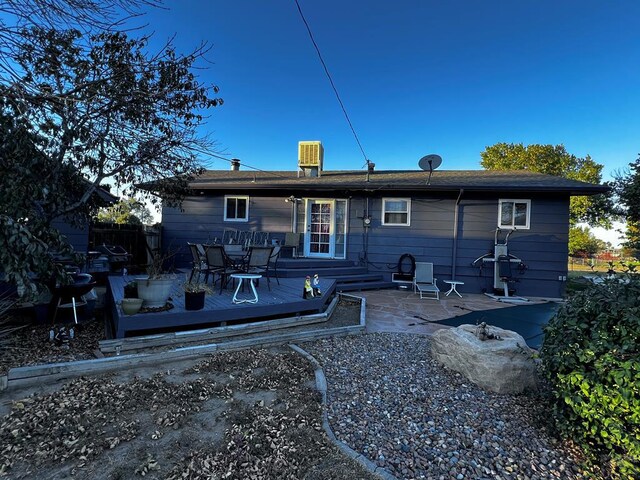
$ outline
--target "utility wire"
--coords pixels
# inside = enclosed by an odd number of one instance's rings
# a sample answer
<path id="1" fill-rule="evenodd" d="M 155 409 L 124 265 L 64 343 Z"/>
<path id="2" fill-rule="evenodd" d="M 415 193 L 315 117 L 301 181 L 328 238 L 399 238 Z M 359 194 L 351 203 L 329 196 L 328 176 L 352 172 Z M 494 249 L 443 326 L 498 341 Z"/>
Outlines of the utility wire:
<path id="1" fill-rule="evenodd" d="M 338 101 L 355 139 L 362 153 L 367 165 L 369 164 L 369 160 L 364 151 L 363 147 L 355 130 L 344 105 L 342 101 L 324 60 L 322 56 L 319 48 L 314 38 L 309 25 L 303 13 L 298 0 L 294 0 L 302 20 L 306 28 L 327 77 Z"/>
<path id="2" fill-rule="evenodd" d="M 240 165 L 251 170 L 272 176 L 281 179 L 288 180 L 292 177 L 287 177 L 277 173 L 273 171 L 263 170 L 259 168 L 249 165 L 243 162 L 240 162 Z M 205 155 L 231 163 L 234 160 L 219 155 L 207 150 L 196 147 L 192 147 L 192 150 Z"/>

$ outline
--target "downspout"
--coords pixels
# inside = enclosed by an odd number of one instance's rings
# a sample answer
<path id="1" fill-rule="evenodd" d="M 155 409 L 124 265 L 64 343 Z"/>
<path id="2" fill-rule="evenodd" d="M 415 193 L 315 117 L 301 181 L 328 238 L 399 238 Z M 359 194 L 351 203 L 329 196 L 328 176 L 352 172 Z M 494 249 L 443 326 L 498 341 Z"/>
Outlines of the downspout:
<path id="1" fill-rule="evenodd" d="M 451 278 L 454 282 L 456 279 L 456 271 L 457 253 L 457 249 L 459 213 L 459 206 L 462 196 L 464 192 L 464 189 L 460 189 L 458 197 L 456 201 L 454 212 L 454 225 L 453 236 L 452 257 L 452 261 Z"/>
<path id="2" fill-rule="evenodd" d="M 364 230 L 363 235 L 363 257 L 360 261 L 364 261 L 364 266 L 366 266 L 368 272 L 368 244 L 369 226 L 364 224 L 364 218 L 369 217 L 370 203 L 370 199 L 367 195 L 366 200 L 365 211 L 363 215 L 363 226 Z"/>
<path id="3" fill-rule="evenodd" d="M 293 200 L 292 205 L 292 226 L 291 230 L 293 233 L 297 233 L 298 213 L 298 208 L 297 204 L 298 202 L 297 198 Z"/>

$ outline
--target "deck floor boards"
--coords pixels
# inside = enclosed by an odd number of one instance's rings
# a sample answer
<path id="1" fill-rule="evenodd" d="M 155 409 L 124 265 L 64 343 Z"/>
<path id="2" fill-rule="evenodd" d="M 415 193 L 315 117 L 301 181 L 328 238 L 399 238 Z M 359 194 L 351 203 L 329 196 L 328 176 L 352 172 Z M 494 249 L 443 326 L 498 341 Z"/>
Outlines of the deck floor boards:
<path id="1" fill-rule="evenodd" d="M 177 276 L 170 299 L 173 308 L 163 312 L 144 313 L 128 316 L 123 313 L 120 303 L 124 295 L 124 285 L 136 278 L 131 276 L 109 276 L 108 281 L 108 294 L 109 308 L 113 321 L 115 338 L 123 338 L 127 333 L 163 329 L 182 329 L 189 326 L 205 327 L 232 321 L 253 320 L 321 311 L 335 290 L 336 280 L 320 278 L 321 297 L 306 300 L 302 298 L 304 278 L 280 278 L 280 286 L 272 277 L 270 292 L 265 278 L 261 279 L 257 288 L 259 300 L 256 304 L 233 304 L 232 299 L 235 288 L 224 289 L 220 295 L 219 285 L 212 295 L 206 295 L 204 309 L 196 311 L 186 311 L 184 304 L 184 294 L 180 286 L 184 279 L 182 275 Z M 239 292 L 239 298 L 252 296 L 248 286 L 243 293 Z"/>

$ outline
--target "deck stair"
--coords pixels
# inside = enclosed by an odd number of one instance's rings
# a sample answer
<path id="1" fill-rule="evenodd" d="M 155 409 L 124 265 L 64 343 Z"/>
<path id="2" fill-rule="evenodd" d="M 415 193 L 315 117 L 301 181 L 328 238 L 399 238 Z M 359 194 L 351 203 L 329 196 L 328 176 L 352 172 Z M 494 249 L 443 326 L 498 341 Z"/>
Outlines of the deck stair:
<path id="1" fill-rule="evenodd" d="M 396 284 L 385 280 L 382 273 L 369 273 L 366 267 L 358 266 L 352 261 L 348 260 L 324 259 L 314 259 L 302 258 L 300 259 L 280 259 L 278 263 L 278 274 L 280 278 L 287 278 L 311 276 L 317 273 L 322 278 L 329 278 L 337 280 L 336 291 L 344 292 L 373 289 L 396 288 Z"/>

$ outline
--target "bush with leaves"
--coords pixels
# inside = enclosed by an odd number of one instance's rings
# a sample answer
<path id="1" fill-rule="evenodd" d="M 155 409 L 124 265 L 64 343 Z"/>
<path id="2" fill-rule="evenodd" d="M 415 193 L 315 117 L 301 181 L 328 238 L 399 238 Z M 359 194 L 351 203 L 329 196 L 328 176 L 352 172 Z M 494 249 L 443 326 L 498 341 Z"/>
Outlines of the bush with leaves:
<path id="1" fill-rule="evenodd" d="M 628 273 L 620 277 L 610 279 L 576 294 L 558 312 L 545 329 L 545 338 L 541 354 L 545 373 L 552 386 L 555 418 L 559 429 L 577 442 L 594 461 L 606 470 L 608 478 L 638 478 L 640 474 L 640 277 Z"/>

